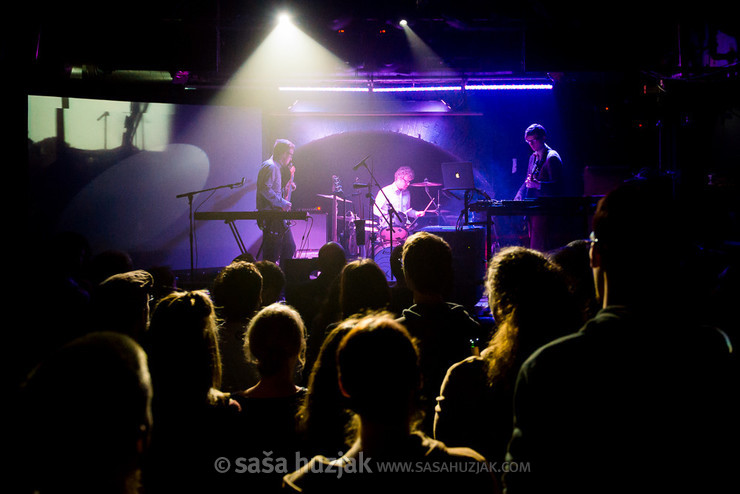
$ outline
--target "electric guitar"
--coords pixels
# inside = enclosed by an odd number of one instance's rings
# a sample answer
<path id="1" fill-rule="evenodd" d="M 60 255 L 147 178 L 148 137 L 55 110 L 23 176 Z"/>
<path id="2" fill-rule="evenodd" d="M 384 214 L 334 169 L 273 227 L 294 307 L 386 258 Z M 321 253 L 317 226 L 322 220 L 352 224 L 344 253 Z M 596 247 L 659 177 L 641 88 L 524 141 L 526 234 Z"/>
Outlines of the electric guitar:
<path id="1" fill-rule="evenodd" d="M 292 192 L 297 188 L 294 181 L 295 170 L 295 166 L 291 165 L 290 170 L 291 175 L 288 181 L 285 186 L 283 194 L 285 200 L 291 203 L 291 196 Z"/>

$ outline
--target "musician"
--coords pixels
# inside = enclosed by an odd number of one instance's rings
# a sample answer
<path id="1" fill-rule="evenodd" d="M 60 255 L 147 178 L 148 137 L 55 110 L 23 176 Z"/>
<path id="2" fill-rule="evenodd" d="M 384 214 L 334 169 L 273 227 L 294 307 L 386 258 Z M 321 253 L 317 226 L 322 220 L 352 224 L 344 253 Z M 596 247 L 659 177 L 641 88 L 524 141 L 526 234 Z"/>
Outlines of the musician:
<path id="1" fill-rule="evenodd" d="M 290 196 L 295 187 L 294 178 L 295 168 L 292 163 L 295 146 L 291 141 L 284 139 L 277 139 L 274 145 L 272 156 L 263 162 L 258 173 L 257 184 L 256 206 L 258 211 L 289 211 L 292 206 Z M 260 220 L 258 224 L 263 233 L 263 259 L 278 263 L 281 259 L 290 259 L 295 255 L 296 247 L 288 221 L 277 219 L 271 220 Z"/>
<path id="2" fill-rule="evenodd" d="M 415 175 L 413 169 L 408 166 L 402 166 L 396 170 L 394 177 L 394 182 L 382 188 L 375 197 L 375 209 L 374 214 L 381 217 L 379 221 L 382 227 L 388 226 L 387 220 L 392 214 L 389 210 L 389 201 L 395 210 L 401 216 L 401 220 L 393 215 L 391 224 L 396 225 L 405 226 L 413 219 L 423 214 L 411 208 L 410 193 L 408 190 L 409 185 L 413 180 Z"/>
<path id="3" fill-rule="evenodd" d="M 527 176 L 515 196 L 514 200 L 532 199 L 540 197 L 554 197 L 564 195 L 563 165 L 560 155 L 546 143 L 547 137 L 546 129 L 542 125 L 534 123 L 525 130 L 525 140 L 533 151 L 528 161 Z M 528 222 L 531 248 L 541 251 L 547 251 L 564 245 L 562 239 L 558 238 L 558 232 L 561 228 L 556 224 L 559 220 L 542 215 L 529 217 Z"/>
<path id="4" fill-rule="evenodd" d="M 535 123 L 529 126 L 525 131 L 525 140 L 533 152 L 529 159 L 526 179 L 519 189 L 514 200 L 519 200 L 531 198 L 561 195 L 563 166 L 560 155 L 546 143 L 547 133 L 543 126 Z"/>

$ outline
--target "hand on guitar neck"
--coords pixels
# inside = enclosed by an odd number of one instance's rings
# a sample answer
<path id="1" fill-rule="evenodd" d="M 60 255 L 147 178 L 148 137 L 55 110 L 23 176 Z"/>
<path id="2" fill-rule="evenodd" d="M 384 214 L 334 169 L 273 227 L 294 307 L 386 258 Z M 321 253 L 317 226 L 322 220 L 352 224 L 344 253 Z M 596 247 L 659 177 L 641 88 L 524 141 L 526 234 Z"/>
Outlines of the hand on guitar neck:
<path id="1" fill-rule="evenodd" d="M 283 208 L 286 212 L 290 210 L 292 206 L 291 201 L 291 196 L 292 192 L 296 189 L 296 185 L 294 181 L 295 170 L 295 166 L 291 165 L 289 170 L 291 175 L 290 178 L 286 184 L 284 190 L 284 199 L 289 203 Z"/>

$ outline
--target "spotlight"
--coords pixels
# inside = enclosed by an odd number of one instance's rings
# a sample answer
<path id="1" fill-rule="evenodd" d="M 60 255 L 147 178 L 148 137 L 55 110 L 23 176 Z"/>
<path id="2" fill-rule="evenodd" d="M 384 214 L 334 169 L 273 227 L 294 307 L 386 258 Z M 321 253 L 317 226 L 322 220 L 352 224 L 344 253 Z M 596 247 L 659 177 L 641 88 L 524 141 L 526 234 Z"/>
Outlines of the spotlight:
<path id="1" fill-rule="evenodd" d="M 291 20 L 289 14 L 285 13 L 281 13 L 280 15 L 279 13 L 278 20 L 279 24 L 284 25 L 285 25 L 289 24 Z"/>
<path id="2" fill-rule="evenodd" d="M 407 22 L 405 19 L 402 19 L 399 23 L 401 27 L 406 27 L 408 23 Z"/>

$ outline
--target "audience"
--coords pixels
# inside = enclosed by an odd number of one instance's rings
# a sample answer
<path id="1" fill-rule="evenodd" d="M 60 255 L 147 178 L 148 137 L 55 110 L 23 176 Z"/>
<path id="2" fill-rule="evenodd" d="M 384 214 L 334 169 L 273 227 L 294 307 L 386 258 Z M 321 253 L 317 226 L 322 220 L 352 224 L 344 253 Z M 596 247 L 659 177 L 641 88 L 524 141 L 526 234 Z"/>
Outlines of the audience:
<path id="1" fill-rule="evenodd" d="M 220 321 L 218 334 L 219 350 L 222 360 L 222 390 L 226 392 L 241 391 L 255 384 L 259 378 L 254 366 L 247 361 L 243 350 L 247 325 L 261 304 L 261 295 L 263 288 L 263 277 L 255 264 L 245 261 L 234 261 L 219 272 L 213 284 L 212 295 Z"/>
<path id="2" fill-rule="evenodd" d="M 153 296 L 154 278 L 148 271 L 138 269 L 112 275 L 104 280 L 91 291 L 91 312 L 92 316 L 91 327 L 100 330 L 117 331 L 132 337 L 137 341 L 141 342 L 149 324 L 150 308 L 150 302 Z"/>
<path id="3" fill-rule="evenodd" d="M 8 473 L 19 478 L 19 483 L 9 483 L 14 492 L 137 494 L 141 488 L 140 476 L 143 458 L 147 452 L 152 421 L 151 409 L 152 387 L 145 353 L 139 344 L 126 335 L 112 332 L 92 332 L 68 343 L 50 354 L 32 373 L 22 389 L 20 413 L 10 432 L 18 439 L 17 449 L 12 449 L 11 460 L 15 466 Z"/>
<path id="4" fill-rule="evenodd" d="M 332 321 L 339 308 L 339 276 L 347 262 L 346 253 L 341 245 L 335 242 L 327 242 L 319 250 L 316 260 L 316 276 L 303 283 L 296 284 L 288 293 L 286 289 L 286 302 L 297 309 L 306 323 L 309 334 L 317 327 L 321 333 Z"/>
<path id="5" fill-rule="evenodd" d="M 298 412 L 298 425 L 301 438 L 301 454 L 332 456 L 348 450 L 354 439 L 353 433 L 355 424 L 354 415 L 349 409 L 346 397 L 341 392 L 339 388 L 336 361 L 336 351 L 341 340 L 357 322 L 357 318 L 348 318 L 332 329 L 325 338 L 308 378 L 307 392 Z"/>
<path id="6" fill-rule="evenodd" d="M 589 254 L 590 244 L 588 240 L 580 239 L 571 242 L 560 248 L 549 253 L 550 259 L 563 269 L 581 311 L 583 323 L 594 316 L 599 309 L 596 297 L 593 275 L 590 265 Z"/>
<path id="7" fill-rule="evenodd" d="M 466 492 L 495 492 L 495 481 L 488 471 L 478 469 L 476 464 L 484 462 L 484 458 L 474 451 L 466 448 L 447 448 L 444 444 L 429 438 L 415 428 L 416 402 L 422 379 L 418 363 L 417 351 L 408 332 L 389 313 L 363 317 L 342 339 L 337 350 L 338 379 L 341 392 L 347 399 L 350 409 L 358 415 L 360 423 L 357 439 L 350 450 L 338 459 L 333 460 L 319 455 L 298 470 L 284 477 L 285 488 L 294 492 L 347 493 L 382 492 L 408 485 L 422 492 L 455 492 L 462 489 Z M 382 472 L 379 467 L 385 462 L 404 463 L 416 466 L 417 473 L 396 473 Z M 434 471 L 441 465 L 446 466 L 447 471 Z"/>
<path id="8" fill-rule="evenodd" d="M 549 341 L 577 330 L 582 322 L 580 312 L 568 285 L 566 275 L 542 253 L 523 247 L 507 247 L 498 252 L 489 264 L 485 287 L 495 326 L 495 332 L 488 345 L 479 356 L 472 356 L 450 367 L 441 388 L 437 403 L 434 431 L 435 438 L 453 446 L 468 446 L 482 454 L 490 461 L 504 463 L 507 445 L 512 433 L 512 402 L 515 382 L 520 365 L 532 352 Z"/>
<path id="9" fill-rule="evenodd" d="M 218 342 L 215 308 L 207 292 L 202 290 L 174 293 L 161 300 L 154 309 L 145 342 L 153 384 L 153 422 L 151 448 L 144 475 L 147 492 L 168 492 L 204 490 L 213 491 L 225 481 L 213 468 L 214 460 L 219 457 L 228 457 L 234 453 L 234 435 L 239 409 L 238 404 L 221 391 L 221 363 Z"/>
<path id="10" fill-rule="evenodd" d="M 399 244 L 393 248 L 390 255 L 390 265 L 393 278 L 395 281 L 391 287 L 391 302 L 389 307 L 390 311 L 400 317 L 403 310 L 409 308 L 413 303 L 413 294 L 407 285 L 403 272 L 402 260 L 403 244 Z"/>
<path id="11" fill-rule="evenodd" d="M 125 251 L 114 249 L 109 249 L 92 256 L 87 269 L 87 279 L 92 287 L 97 286 L 111 276 L 135 270 L 134 263 L 129 253 Z"/>
<path id="12" fill-rule="evenodd" d="M 340 275 L 340 307 L 341 311 L 337 316 L 336 322 L 343 319 L 366 311 L 381 310 L 387 309 L 390 302 L 390 289 L 385 274 L 375 261 L 368 259 L 361 259 L 350 262 L 345 266 Z"/>
<path id="13" fill-rule="evenodd" d="M 406 283 L 413 293 L 414 305 L 404 310 L 399 320 L 419 344 L 420 362 L 423 377 L 422 398 L 422 409 L 425 415 L 422 430 L 429 435 L 433 435 L 433 426 L 435 401 L 446 372 L 451 365 L 477 353 L 479 341 L 484 335 L 480 324 L 470 316 L 463 306 L 446 301 L 453 283 L 452 251 L 448 243 L 440 237 L 427 232 L 417 232 L 409 237 L 404 244 L 402 256 L 403 270 Z"/>
<path id="14" fill-rule="evenodd" d="M 540 348 L 521 365 L 514 397 L 514 430 L 508 449 L 509 460 L 528 463 L 530 471 L 503 475 L 508 493 L 549 491 L 588 492 L 734 492 L 739 488 L 734 468 L 738 465 L 737 440 L 737 376 L 731 373 L 732 348 L 725 332 L 697 324 L 691 304 L 686 301 L 681 267 L 687 237 L 680 223 L 685 212 L 665 183 L 641 180 L 626 183 L 601 199 L 594 216 L 590 255 L 601 310 L 577 332 L 563 337 Z"/>
<path id="15" fill-rule="evenodd" d="M 293 459 L 299 448 L 296 416 L 300 405 L 306 394 L 306 389 L 296 384 L 296 378 L 304 361 L 305 353 L 305 326 L 297 311 L 286 304 L 273 304 L 260 310 L 250 322 L 244 349 L 250 359 L 256 363 L 260 378 L 254 386 L 231 395 L 241 406 L 239 433 L 244 442 L 240 448 L 241 456 L 262 458 L 266 454 Z M 279 471 L 272 475 L 261 475 L 252 485 L 259 483 L 258 492 L 277 490 L 281 486 Z"/>
<path id="16" fill-rule="evenodd" d="M 86 238 L 73 232 L 60 232 L 52 237 L 33 261 L 30 267 L 32 281 L 27 281 L 27 289 L 33 294 L 41 287 L 52 296 L 44 298 L 43 310 L 39 310 L 37 296 L 28 296 L 23 298 L 27 313 L 33 317 L 37 327 L 22 343 L 19 350 L 28 353 L 27 361 L 24 366 L 21 376 L 26 374 L 47 355 L 63 345 L 88 332 L 90 312 L 90 284 L 86 276 L 88 265 L 92 255 L 90 246 Z"/>
<path id="17" fill-rule="evenodd" d="M 255 264 L 263 279 L 261 305 L 263 307 L 279 302 L 283 299 L 283 291 L 285 287 L 286 281 L 285 275 L 279 265 L 271 261 L 265 260 L 259 260 Z"/>
<path id="18" fill-rule="evenodd" d="M 22 334 L 13 406 L 11 444 L 18 453 L 9 466 L 21 492 L 133 492 L 225 491 L 375 492 L 408 485 L 424 491 L 521 492 L 736 492 L 739 486 L 734 469 L 738 463 L 737 346 L 732 303 L 737 282 L 734 260 L 706 275 L 707 253 L 687 249 L 684 208 L 658 178 L 627 182 L 602 199 L 593 218 L 593 234 L 545 254 L 523 247 L 503 248 L 489 262 L 486 284 L 493 334 L 462 306 L 449 302 L 454 279 L 471 273 L 453 272 L 452 249 L 441 237 L 425 232 L 413 233 L 390 257 L 396 281 L 392 286 L 372 259 L 350 260 L 338 243 L 326 243 L 316 260 L 319 276 L 297 284 L 276 265 L 243 253 L 219 273 L 209 291 L 178 289 L 171 269 L 136 269 L 126 254 L 113 250 L 93 256 L 85 238 L 65 232 L 56 237 L 37 277 L 53 294 Z M 285 458 L 291 468 L 260 474 L 220 474 L 215 465 L 216 458 L 258 460 Z M 377 468 L 386 463 L 413 465 L 417 472 L 380 473 Z M 298 455 L 310 463 L 293 464 Z"/>

